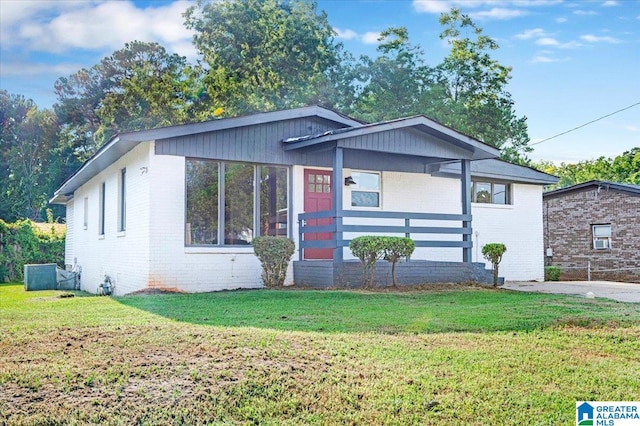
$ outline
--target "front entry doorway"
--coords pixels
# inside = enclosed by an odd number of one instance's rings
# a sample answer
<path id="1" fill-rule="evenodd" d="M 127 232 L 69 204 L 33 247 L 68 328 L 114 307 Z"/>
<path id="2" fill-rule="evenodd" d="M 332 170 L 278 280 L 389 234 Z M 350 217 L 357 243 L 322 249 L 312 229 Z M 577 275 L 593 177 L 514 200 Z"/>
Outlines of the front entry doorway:
<path id="1" fill-rule="evenodd" d="M 332 171 L 325 170 L 305 169 L 304 174 L 304 212 L 307 213 L 331 210 L 333 206 L 333 184 Z M 311 249 L 304 249 L 304 259 L 333 259 L 333 249 L 329 248 Z M 320 232 L 316 233 L 305 233 L 305 240 L 331 240 L 334 235 L 330 232 Z M 329 225 L 333 223 L 333 218 L 320 218 L 306 221 L 308 226 L 316 226 Z"/>

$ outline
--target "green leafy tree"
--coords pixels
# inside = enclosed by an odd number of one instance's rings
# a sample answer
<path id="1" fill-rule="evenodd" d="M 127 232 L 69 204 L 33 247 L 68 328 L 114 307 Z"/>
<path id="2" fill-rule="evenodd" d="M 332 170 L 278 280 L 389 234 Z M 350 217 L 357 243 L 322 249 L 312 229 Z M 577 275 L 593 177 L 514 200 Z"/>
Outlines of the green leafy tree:
<path id="1" fill-rule="evenodd" d="M 290 108 L 310 104 L 326 105 L 332 102 L 327 98 L 335 92 L 331 77 L 337 77 L 336 68 L 339 64 L 339 46 L 333 43 L 334 32 L 324 12 L 318 14 L 316 3 L 302 0 L 247 0 L 213 1 L 200 0 L 185 13 L 186 27 L 195 31 L 194 44 L 202 54 L 208 67 L 205 83 L 211 107 L 223 107 L 225 115 Z"/>
<path id="2" fill-rule="evenodd" d="M 561 188 L 593 180 L 601 180 L 621 183 L 640 184 L 640 147 L 636 147 L 620 155 L 613 158 L 602 156 L 596 159 L 583 161 L 576 163 L 565 163 L 563 162 L 558 165 L 549 161 L 542 161 L 531 164 L 537 169 L 559 177 L 559 182 L 555 185 L 548 187 L 547 190 Z"/>
<path id="3" fill-rule="evenodd" d="M 399 26 L 382 32 L 379 38 L 380 43 L 377 49 L 380 54 L 375 60 L 366 56 L 362 57 L 357 78 L 362 89 L 357 98 L 352 113 L 355 117 L 368 121 L 377 121 L 391 119 L 423 113 L 429 115 L 424 109 L 423 100 L 427 98 L 430 92 L 428 81 L 431 69 L 423 63 L 421 47 L 410 44 L 407 29 Z"/>
<path id="4" fill-rule="evenodd" d="M 68 77 L 59 78 L 54 85 L 58 101 L 54 107 L 62 125 L 63 138 L 79 159 L 86 160 L 111 137 L 118 132 L 145 129 L 178 124 L 197 119 L 211 118 L 199 109 L 204 102 L 204 92 L 200 78 L 200 69 L 189 65 L 184 57 L 169 53 L 160 44 L 135 41 L 125 44 L 124 48 L 115 52 L 90 69 L 83 69 Z"/>
<path id="5" fill-rule="evenodd" d="M 58 146 L 58 126 L 56 115 L 50 110 L 39 110 L 33 102 L 18 95 L 10 95 L 3 90 L 0 94 L 1 112 L 1 131 L 0 136 L 2 148 L 0 152 L 1 169 L 0 190 L 0 217 L 12 221 L 22 217 L 41 221 L 44 217 L 44 210 L 47 205 L 48 198 L 68 170 L 66 163 Z"/>
<path id="6" fill-rule="evenodd" d="M 493 146 L 503 149 L 503 158 L 517 162 L 526 162 L 526 153 L 531 151 L 527 129 L 526 117 L 516 117 L 514 103 L 506 87 L 511 77 L 511 68 L 501 64 L 491 56 L 491 52 L 497 50 L 499 46 L 493 39 L 483 34 L 482 29 L 475 25 L 471 18 L 454 8 L 450 12 L 441 14 L 440 22 L 445 28 L 439 36 L 451 46 L 450 54 L 434 70 L 434 95 L 438 100 L 440 106 L 435 107 L 435 118 L 447 125 L 481 140 Z"/>

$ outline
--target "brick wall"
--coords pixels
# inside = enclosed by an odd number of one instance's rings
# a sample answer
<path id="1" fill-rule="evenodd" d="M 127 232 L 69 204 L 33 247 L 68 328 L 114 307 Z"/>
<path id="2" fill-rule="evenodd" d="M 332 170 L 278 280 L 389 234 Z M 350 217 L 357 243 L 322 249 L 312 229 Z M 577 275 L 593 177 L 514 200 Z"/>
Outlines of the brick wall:
<path id="1" fill-rule="evenodd" d="M 149 191 L 149 143 L 142 143 L 76 190 L 72 201 L 67 204 L 67 217 L 73 217 L 67 228 L 73 236 L 66 246 L 65 262 L 72 263 L 75 257 L 82 268 L 81 288 L 86 291 L 95 292 L 107 273 L 115 283 L 115 294 L 120 295 L 146 288 L 149 268 L 149 214 L 150 210 Z M 126 230 L 122 232 L 118 231 L 119 181 L 120 170 L 126 168 L 126 187 L 127 213 Z M 99 235 L 99 193 L 102 182 L 106 183 L 104 235 Z M 84 197 L 88 200 L 88 221 L 86 229 L 84 225 Z"/>
<path id="2" fill-rule="evenodd" d="M 608 188 L 602 186 L 599 190 L 595 187 L 587 187 L 583 189 L 563 193 L 550 197 L 545 197 L 543 210 L 545 226 L 544 240 L 545 246 L 552 249 L 554 256 L 546 258 L 546 263 L 565 268 L 565 273 L 573 271 L 577 274 L 581 271 L 586 271 L 587 262 L 591 261 L 593 269 L 617 269 L 640 268 L 640 197 Z M 611 248 L 604 250 L 593 249 L 592 224 L 611 224 Z M 615 279 L 616 273 L 600 274 L 594 278 L 601 279 Z"/>

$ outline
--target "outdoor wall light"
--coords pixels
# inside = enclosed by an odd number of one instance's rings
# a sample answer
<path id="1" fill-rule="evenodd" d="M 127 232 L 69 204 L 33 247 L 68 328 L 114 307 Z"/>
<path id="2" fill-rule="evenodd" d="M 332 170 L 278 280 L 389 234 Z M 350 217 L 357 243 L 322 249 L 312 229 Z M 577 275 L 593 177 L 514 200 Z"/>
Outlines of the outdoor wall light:
<path id="1" fill-rule="evenodd" d="M 352 176 L 349 176 L 344 179 L 345 186 L 353 185 L 357 183 L 353 180 Z"/>

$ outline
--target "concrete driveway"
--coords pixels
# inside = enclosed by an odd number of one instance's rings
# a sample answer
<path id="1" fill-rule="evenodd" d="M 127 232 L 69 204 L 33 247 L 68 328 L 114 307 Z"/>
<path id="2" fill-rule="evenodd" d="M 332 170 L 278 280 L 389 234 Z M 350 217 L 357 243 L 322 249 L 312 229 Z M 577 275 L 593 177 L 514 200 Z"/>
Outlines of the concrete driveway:
<path id="1" fill-rule="evenodd" d="M 573 295 L 585 297 L 589 292 L 593 293 L 595 298 L 606 298 L 624 302 L 631 302 L 640 303 L 640 284 L 626 283 L 603 281 L 557 281 L 555 282 L 506 282 L 501 288 L 512 290 L 530 292 Z"/>

